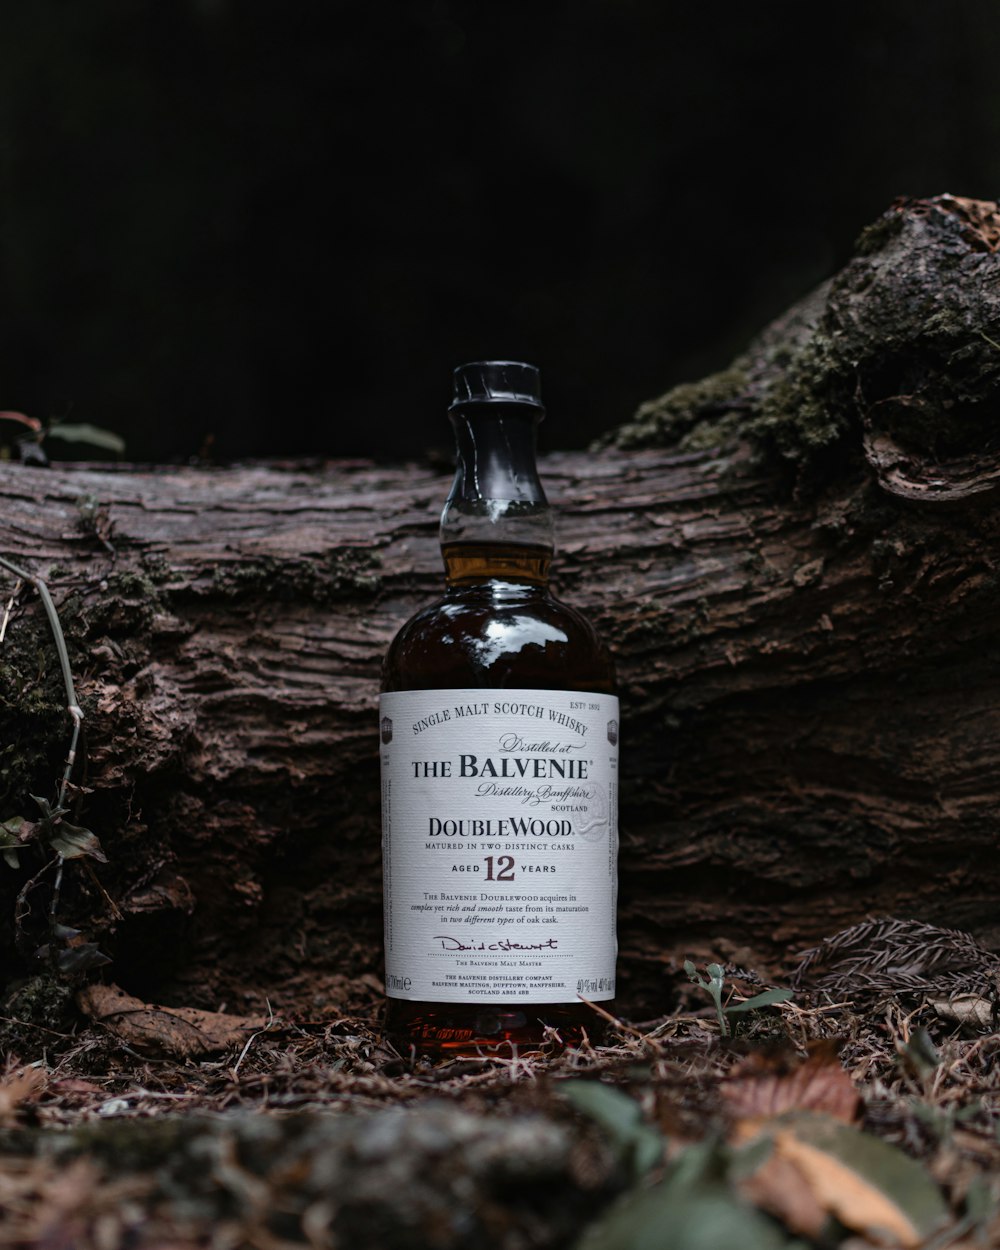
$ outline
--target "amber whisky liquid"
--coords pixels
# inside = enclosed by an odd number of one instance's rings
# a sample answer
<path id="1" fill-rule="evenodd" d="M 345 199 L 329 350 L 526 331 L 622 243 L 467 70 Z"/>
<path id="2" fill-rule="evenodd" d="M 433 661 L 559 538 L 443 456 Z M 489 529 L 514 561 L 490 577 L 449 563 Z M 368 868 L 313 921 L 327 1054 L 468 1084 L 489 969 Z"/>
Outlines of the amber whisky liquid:
<path id="1" fill-rule="evenodd" d="M 539 484 L 523 485 L 530 472 L 518 472 L 514 484 L 505 486 L 503 467 L 493 475 L 490 498 L 527 490 L 536 498 L 520 503 L 530 522 L 523 526 L 517 507 L 508 510 L 484 537 L 479 524 L 471 541 L 448 541 L 446 508 L 442 551 L 447 574 L 444 596 L 408 621 L 393 641 L 384 663 L 383 692 L 482 692 L 482 708 L 503 707 L 493 692 L 572 691 L 613 694 L 615 677 L 609 653 L 586 618 L 552 596 L 547 585 L 552 548 L 543 543 L 517 541 L 520 529 L 537 538 L 537 513 L 547 508 Z M 574 994 L 575 1001 L 540 1002 L 535 988 L 532 1001 L 428 1001 L 389 996 L 386 1027 L 401 1053 L 458 1054 L 512 1054 L 550 1043 L 574 1044 L 601 1036 L 603 1018 Z M 485 899 L 482 865 L 487 865 L 491 881 L 499 858 L 484 859 L 477 845 L 433 849 L 460 852 L 446 857 L 441 874 L 476 869 L 475 888 L 467 886 L 468 877 L 454 878 L 472 892 L 446 896 Z M 581 856 L 555 854 L 575 847 L 546 845 L 530 848 L 535 854 L 523 871 L 552 873 L 552 877 L 523 877 L 526 882 L 557 880 L 565 862 Z M 498 433 L 490 418 L 473 412 L 471 420 L 480 457 L 492 447 Z M 471 513 L 479 514 L 474 493 L 484 488 L 480 475 L 470 483 L 461 466 L 450 504 L 464 491 L 472 500 Z M 483 935 L 484 926 L 474 931 L 453 929 L 470 949 Z M 552 915 L 553 928 L 525 930 L 537 943 L 521 939 L 523 945 L 547 945 L 542 934 L 555 931 Z M 438 967 L 454 968 L 457 962 L 438 951 Z M 536 766 L 542 770 L 572 766 L 543 760 Z M 606 841 L 615 837 L 612 819 Z M 424 892 L 419 898 L 446 897 Z M 476 965 L 472 957 L 457 966 Z M 606 993 L 601 1007 L 610 1006 Z"/>

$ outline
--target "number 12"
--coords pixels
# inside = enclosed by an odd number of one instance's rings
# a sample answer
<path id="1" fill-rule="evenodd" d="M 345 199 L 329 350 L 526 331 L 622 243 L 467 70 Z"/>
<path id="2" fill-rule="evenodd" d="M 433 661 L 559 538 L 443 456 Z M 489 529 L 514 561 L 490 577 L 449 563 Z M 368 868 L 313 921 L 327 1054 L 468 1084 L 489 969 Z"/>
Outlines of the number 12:
<path id="1" fill-rule="evenodd" d="M 498 871 L 494 876 L 494 856 L 485 857 L 487 868 L 486 880 L 509 881 L 514 880 L 514 871 L 515 861 L 512 856 L 500 856 L 496 861 Z"/>

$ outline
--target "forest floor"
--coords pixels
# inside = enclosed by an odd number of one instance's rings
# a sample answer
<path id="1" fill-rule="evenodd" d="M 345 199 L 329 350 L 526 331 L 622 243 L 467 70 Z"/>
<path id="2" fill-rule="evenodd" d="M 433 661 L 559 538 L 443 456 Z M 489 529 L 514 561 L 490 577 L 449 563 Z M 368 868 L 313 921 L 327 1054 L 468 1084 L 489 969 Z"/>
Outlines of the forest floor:
<path id="1" fill-rule="evenodd" d="M 538 1053 L 432 1061 L 399 1055 L 380 1033 L 378 985 L 369 977 L 351 985 L 350 1014 L 333 1011 L 246 1021 L 207 1013 L 185 1017 L 102 990 L 68 1031 L 25 1020 L 25 991 L 6 1000 L 6 1067 L 0 1074 L 0 1245 L 53 1250 L 123 1250 L 134 1247 L 457 1247 L 475 1243 L 504 1250 L 583 1245 L 592 1250 L 742 1246 L 741 1250 L 776 1247 L 984 1247 L 1000 1245 L 1000 1041 L 991 997 L 864 994 L 865 1006 L 801 987 L 787 997 L 750 972 L 713 965 L 694 971 L 675 1013 L 657 1020 L 611 1024 L 604 1045 L 561 1048 L 556 1037 Z"/>

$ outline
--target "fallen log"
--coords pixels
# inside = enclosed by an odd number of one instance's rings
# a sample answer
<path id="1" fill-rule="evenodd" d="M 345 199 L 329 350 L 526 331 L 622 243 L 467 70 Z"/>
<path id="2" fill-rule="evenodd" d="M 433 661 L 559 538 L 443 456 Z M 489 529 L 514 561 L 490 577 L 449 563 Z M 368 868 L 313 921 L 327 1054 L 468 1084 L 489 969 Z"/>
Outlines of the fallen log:
<path id="1" fill-rule="evenodd" d="M 946 198 L 900 202 L 864 233 L 846 270 L 767 330 L 728 371 L 654 400 L 596 450 L 544 456 L 541 472 L 561 520 L 557 591 L 595 619 L 615 650 L 624 702 L 620 932 L 624 1012 L 654 1014 L 670 1006 L 664 976 L 686 952 L 705 951 L 771 963 L 867 915 L 889 913 L 960 926 L 997 946 L 1000 706 L 996 489 L 1000 480 L 1000 218 L 996 205 Z M 59 608 L 86 722 L 70 817 L 98 834 L 108 864 L 66 863 L 59 916 L 112 957 L 114 981 L 137 996 L 242 1011 L 338 1003 L 379 972 L 381 917 L 375 712 L 381 654 L 400 623 L 441 588 L 436 528 L 448 478 L 435 466 L 338 463 L 221 468 L 0 467 L 0 554 L 45 578 Z M 36 817 L 29 794 L 51 795 L 69 739 L 65 702 L 48 624 L 28 588 L 20 588 L 0 651 L 0 821 Z M 53 875 L 37 842 L 0 869 L 0 943 L 8 977 L 30 971 L 45 938 Z"/>

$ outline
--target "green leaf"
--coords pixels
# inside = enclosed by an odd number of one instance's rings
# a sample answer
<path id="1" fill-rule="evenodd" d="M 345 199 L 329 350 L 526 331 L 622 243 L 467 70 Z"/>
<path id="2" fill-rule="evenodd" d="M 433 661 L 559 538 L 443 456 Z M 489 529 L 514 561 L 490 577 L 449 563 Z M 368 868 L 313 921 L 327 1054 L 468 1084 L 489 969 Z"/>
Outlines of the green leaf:
<path id="1" fill-rule="evenodd" d="M 729 1037 L 731 1030 L 722 1005 L 722 999 L 724 987 L 724 972 L 721 966 L 715 962 L 706 966 L 710 979 L 706 979 L 700 974 L 692 961 L 686 960 L 684 966 L 687 973 L 692 981 L 708 991 L 714 1003 L 720 1028 L 720 1032 L 723 1037 Z"/>
<path id="2" fill-rule="evenodd" d="M 61 951 L 56 960 L 59 971 L 66 973 L 73 973 L 85 971 L 112 963 L 111 959 L 106 955 L 93 943 L 85 943 L 80 945 Z"/>
<path id="3" fill-rule="evenodd" d="M 642 1176 L 661 1160 L 665 1141 L 658 1131 L 644 1123 L 641 1109 L 633 1099 L 619 1089 L 598 1081 L 568 1080 L 561 1083 L 560 1089 L 575 1109 L 591 1118 L 607 1132 L 620 1156 L 629 1160 L 636 1176 Z"/>
<path id="4" fill-rule="evenodd" d="M 81 931 L 71 927 L 63 925 L 57 922 L 53 923 L 50 922 L 50 934 L 54 937 L 63 941 L 67 941 L 80 936 Z"/>
<path id="5" fill-rule="evenodd" d="M 767 1160 L 773 1152 L 774 1144 L 771 1138 L 764 1135 L 741 1147 L 731 1149 L 728 1175 L 731 1180 L 739 1182 L 753 1175 Z"/>
<path id="6" fill-rule="evenodd" d="M 915 1070 L 922 1075 L 927 1075 L 940 1065 L 941 1058 L 928 1031 L 925 1027 L 918 1027 L 912 1030 L 909 1040 L 903 1048 L 902 1053 L 912 1064 Z"/>
<path id="7" fill-rule="evenodd" d="M 570 1079 L 561 1083 L 560 1089 L 576 1109 L 587 1115 L 616 1136 L 624 1137 L 629 1135 L 642 1120 L 642 1112 L 636 1101 L 616 1087 L 598 1081 Z"/>
<path id="8" fill-rule="evenodd" d="M 109 430 L 86 423 L 60 423 L 52 425 L 48 430 L 46 437 L 90 445 L 120 455 L 124 453 L 126 446 L 125 440 L 119 435 Z"/>
<path id="9" fill-rule="evenodd" d="M 970 1183 L 965 1198 L 965 1211 L 969 1220 L 976 1224 L 983 1222 L 994 1212 L 995 1204 L 989 1183 L 983 1176 L 975 1176 Z"/>
<path id="10" fill-rule="evenodd" d="M 728 1006 L 724 1009 L 727 1014 L 750 1011 L 787 1001 L 793 997 L 793 991 L 786 989 L 772 989 L 761 993 L 747 1000 Z"/>
<path id="11" fill-rule="evenodd" d="M 683 1151 L 662 1182 L 647 1190 L 630 1192 L 588 1230 L 578 1244 L 576 1250 L 723 1250 L 735 1246 L 742 1250 L 789 1250 L 802 1244 L 788 1242 L 776 1224 L 740 1198 L 724 1179 L 729 1155 L 715 1143 L 703 1143 Z"/>
<path id="12" fill-rule="evenodd" d="M 42 814 L 43 820 L 51 822 L 57 820 L 69 810 L 58 805 L 53 807 L 46 798 L 34 795 L 29 795 L 38 806 Z"/>
<path id="13" fill-rule="evenodd" d="M 36 837 L 39 825 L 20 816 L 15 816 L 0 824 L 0 849 L 7 864 L 12 868 L 16 869 L 20 867 L 19 852 Z"/>
<path id="14" fill-rule="evenodd" d="M 90 830 L 59 821 L 49 839 L 49 843 L 53 850 L 67 859 L 71 859 L 86 856 L 104 863 L 108 862 L 98 839 Z"/>
<path id="15" fill-rule="evenodd" d="M 737 1199 L 723 1184 L 701 1186 L 688 1193 L 653 1190 L 624 1202 L 607 1217 L 592 1227 L 579 1245 L 579 1250 L 722 1250 L 737 1246 L 742 1250 L 786 1250 L 789 1244 L 775 1225 L 755 1209 Z"/>

